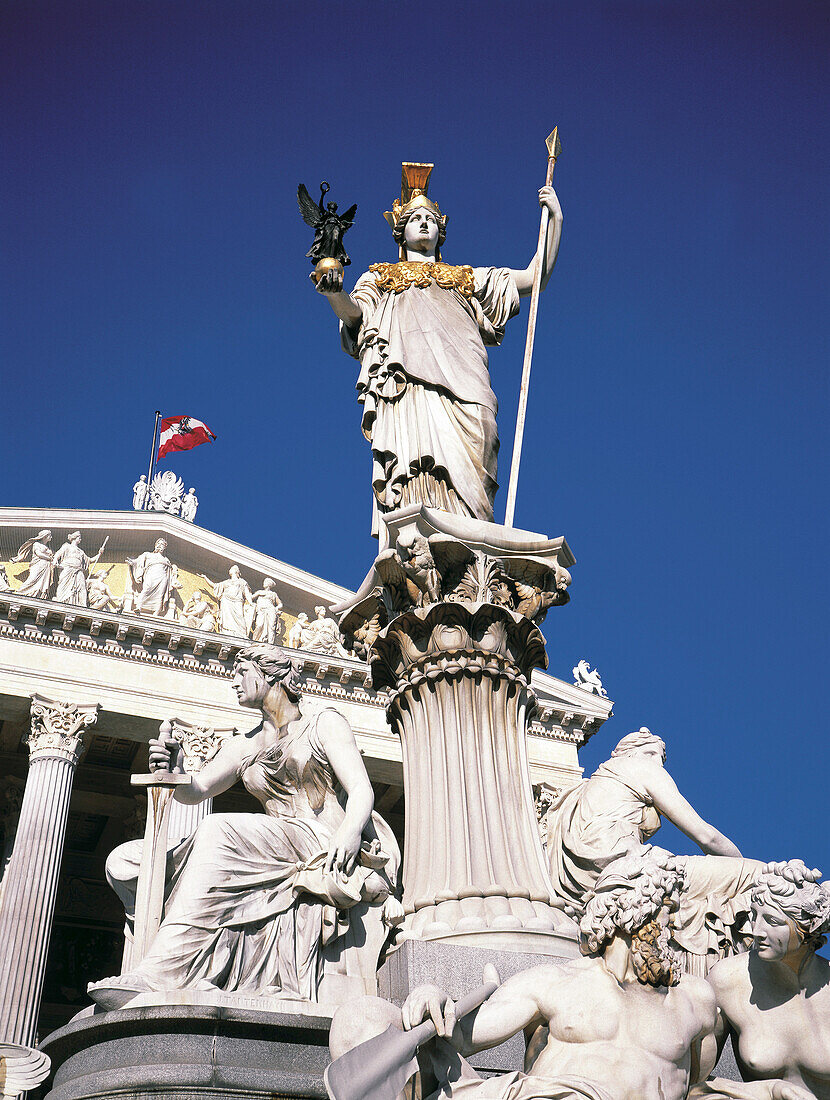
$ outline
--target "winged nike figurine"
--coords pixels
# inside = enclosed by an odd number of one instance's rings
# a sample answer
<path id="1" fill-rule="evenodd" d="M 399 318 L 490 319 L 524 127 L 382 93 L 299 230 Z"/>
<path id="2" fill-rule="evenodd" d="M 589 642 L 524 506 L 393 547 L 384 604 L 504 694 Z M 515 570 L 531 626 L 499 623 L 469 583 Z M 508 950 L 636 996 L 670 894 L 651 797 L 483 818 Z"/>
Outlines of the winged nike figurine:
<path id="1" fill-rule="evenodd" d="M 347 267 L 351 261 L 343 247 L 343 235 L 352 226 L 357 208 L 356 203 L 342 215 L 337 215 L 337 203 L 329 202 L 324 205 L 324 197 L 330 189 L 329 184 L 324 180 L 320 185 L 321 193 L 319 203 L 315 203 L 304 184 L 299 185 L 297 195 L 300 212 L 306 224 L 316 231 L 312 246 L 307 254 L 314 266 L 324 259 L 333 259 Z"/>

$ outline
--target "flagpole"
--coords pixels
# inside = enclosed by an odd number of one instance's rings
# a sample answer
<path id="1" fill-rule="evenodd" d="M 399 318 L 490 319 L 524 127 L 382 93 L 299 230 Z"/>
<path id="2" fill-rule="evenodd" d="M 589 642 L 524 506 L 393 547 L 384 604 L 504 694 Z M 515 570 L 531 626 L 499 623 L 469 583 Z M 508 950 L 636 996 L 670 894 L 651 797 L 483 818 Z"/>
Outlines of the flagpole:
<path id="1" fill-rule="evenodd" d="M 533 351 L 544 256 L 549 220 L 549 210 L 545 205 L 541 214 L 536 266 L 533 277 L 526 344 L 509 481 L 504 526 L 513 527 L 519 469 L 527 406 L 530 374 Z M 557 157 L 561 151 L 557 126 L 546 140 L 548 161 L 545 185 L 550 187 Z"/>
<path id="2" fill-rule="evenodd" d="M 147 480 L 147 486 L 148 488 L 145 509 L 149 507 L 150 500 L 149 489 L 153 474 L 156 458 L 156 452 L 159 423 L 162 414 L 160 410 L 156 410 L 153 438 Z"/>

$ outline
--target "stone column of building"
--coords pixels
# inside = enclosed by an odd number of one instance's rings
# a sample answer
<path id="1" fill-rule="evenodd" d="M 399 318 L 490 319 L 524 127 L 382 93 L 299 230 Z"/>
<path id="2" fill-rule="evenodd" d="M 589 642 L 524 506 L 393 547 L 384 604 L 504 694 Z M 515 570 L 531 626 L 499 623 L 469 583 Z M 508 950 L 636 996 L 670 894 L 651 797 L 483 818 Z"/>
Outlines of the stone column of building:
<path id="1" fill-rule="evenodd" d="M 19 818 L 13 854 L 4 879 L 4 900 L 0 914 L 0 1043 L 31 1049 L 35 1042 L 37 1021 L 53 918 L 74 773 L 84 749 L 85 734 L 97 719 L 99 704 L 82 705 L 56 701 L 34 695 L 31 704 L 31 727 L 27 739 L 30 755 L 30 764 Z"/>
<path id="2" fill-rule="evenodd" d="M 0 797 L 0 906 L 1 908 L 6 874 L 12 855 L 22 802 L 24 786 L 24 782 L 16 777 L 7 776 Z"/>
<path id="3" fill-rule="evenodd" d="M 215 755 L 224 739 L 235 734 L 235 729 L 219 729 L 187 723 L 179 719 L 174 719 L 161 725 L 162 736 L 169 736 L 181 746 L 181 765 L 186 773 L 197 773 Z M 173 799 L 169 805 L 168 840 L 181 840 L 191 835 L 200 823 L 212 810 L 212 798 L 195 805 L 185 805 Z"/>
<path id="4" fill-rule="evenodd" d="M 410 507 L 387 517 L 391 542 L 341 623 L 348 638 L 368 637 L 373 686 L 389 693 L 388 719 L 402 741 L 405 800 L 404 937 L 445 940 L 497 947 L 516 940 L 533 950 L 547 950 L 568 921 L 555 907 L 542 851 L 529 775 L 525 732 L 536 703 L 529 683 L 533 668 L 546 666 L 545 642 L 537 626 L 550 606 L 567 601 L 570 577 L 564 567 L 573 560 L 563 539 L 551 540 L 474 521 L 463 522 L 432 509 Z"/>

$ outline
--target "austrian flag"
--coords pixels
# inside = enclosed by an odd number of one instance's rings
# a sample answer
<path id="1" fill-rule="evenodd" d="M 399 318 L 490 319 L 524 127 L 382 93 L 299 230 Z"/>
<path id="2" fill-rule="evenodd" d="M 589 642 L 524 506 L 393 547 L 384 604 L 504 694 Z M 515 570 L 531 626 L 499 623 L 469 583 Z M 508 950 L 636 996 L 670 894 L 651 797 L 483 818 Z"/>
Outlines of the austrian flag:
<path id="1" fill-rule="evenodd" d="M 216 436 L 207 426 L 204 422 L 188 416 L 175 416 L 163 418 L 160 423 L 160 444 L 157 458 L 159 462 L 167 453 L 191 449 L 206 442 L 215 440 Z"/>

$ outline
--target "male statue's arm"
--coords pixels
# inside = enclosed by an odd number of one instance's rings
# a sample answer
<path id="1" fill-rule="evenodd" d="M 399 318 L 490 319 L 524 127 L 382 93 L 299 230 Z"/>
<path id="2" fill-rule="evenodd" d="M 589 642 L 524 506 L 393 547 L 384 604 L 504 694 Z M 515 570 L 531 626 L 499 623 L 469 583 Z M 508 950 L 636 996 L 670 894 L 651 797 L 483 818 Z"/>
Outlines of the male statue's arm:
<path id="1" fill-rule="evenodd" d="M 534 256 L 526 269 L 512 271 L 520 297 L 531 293 L 537 265 L 542 264 L 541 289 L 545 289 L 556 262 L 560 243 L 563 219 L 561 207 L 553 187 L 545 186 L 539 190 L 539 204 L 547 208 L 550 214 L 545 242 Z"/>
<path id="2" fill-rule="evenodd" d="M 405 1030 L 409 1030 L 427 1018 L 431 1018 L 439 1036 L 448 1039 L 459 1052 L 466 1055 L 498 1045 L 524 1030 L 543 1021 L 539 1003 L 534 993 L 534 970 L 518 974 L 504 982 L 480 1008 L 460 1021 L 455 1020 L 455 1003 L 446 993 L 434 986 L 426 985 L 414 989 L 403 1004 L 402 1021 Z M 552 992 L 553 979 L 546 988 L 546 993 Z"/>
<path id="3" fill-rule="evenodd" d="M 655 765 L 647 770 L 645 774 L 646 789 L 658 811 L 699 846 L 705 854 L 735 857 L 741 858 L 741 854 L 736 845 L 717 829 L 702 818 L 680 792 L 670 774 L 661 765 Z"/>

